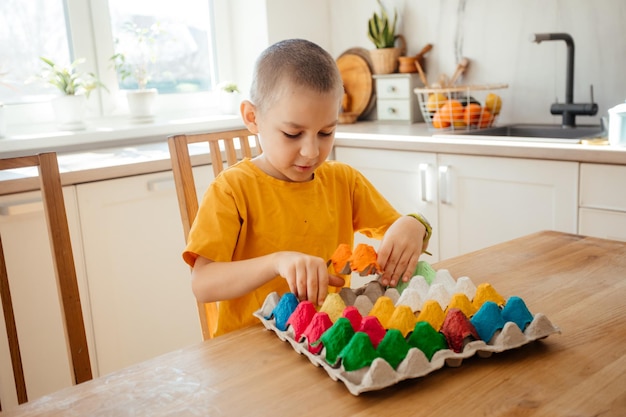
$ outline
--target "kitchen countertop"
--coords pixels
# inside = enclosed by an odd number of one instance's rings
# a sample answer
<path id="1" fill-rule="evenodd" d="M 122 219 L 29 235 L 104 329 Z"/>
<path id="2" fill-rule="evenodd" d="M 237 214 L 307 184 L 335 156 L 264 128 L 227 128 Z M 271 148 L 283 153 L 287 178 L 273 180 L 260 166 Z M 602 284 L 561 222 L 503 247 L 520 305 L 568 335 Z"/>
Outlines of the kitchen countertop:
<path id="1" fill-rule="evenodd" d="M 155 172 L 167 171 L 171 168 L 166 137 L 176 132 L 192 132 L 239 128 L 243 126 L 239 118 L 222 116 L 214 118 L 201 118 L 176 121 L 158 121 L 144 126 L 119 122 L 115 129 L 105 127 L 105 123 L 92 125 L 83 132 L 59 132 L 54 135 L 32 132 L 0 140 L 0 157 L 10 157 L 29 153 L 56 150 L 59 154 L 59 164 L 64 185 L 76 184 Z M 558 140 L 524 140 L 504 139 L 500 137 L 454 135 L 429 131 L 425 123 L 407 124 L 374 122 L 369 121 L 337 126 L 335 146 L 441 153 L 554 160 L 626 165 L 626 147 L 616 147 L 605 145 L 585 145 Z M 10 173 L 0 172 L 0 195 L 36 189 L 36 183 L 27 169 Z M 194 152 L 199 163 L 209 163 L 208 158 L 203 159 L 204 149 L 196 148 Z"/>
<path id="2" fill-rule="evenodd" d="M 335 146 L 399 150 L 440 153 L 508 157 L 570 161 L 609 164 L 626 164 L 626 147 L 617 147 L 606 145 L 583 145 L 570 140 L 554 139 L 531 139 L 509 138 L 491 136 L 465 135 L 457 133 L 429 131 L 425 123 L 409 124 L 397 124 L 374 122 L 362 122 L 351 125 L 340 125 L 336 135 Z"/>

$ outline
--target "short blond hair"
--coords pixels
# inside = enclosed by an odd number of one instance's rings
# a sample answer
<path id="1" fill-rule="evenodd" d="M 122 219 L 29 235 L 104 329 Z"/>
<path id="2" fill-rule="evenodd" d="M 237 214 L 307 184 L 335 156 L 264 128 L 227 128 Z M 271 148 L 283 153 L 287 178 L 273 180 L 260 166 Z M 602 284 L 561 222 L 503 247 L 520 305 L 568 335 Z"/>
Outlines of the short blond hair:
<path id="1" fill-rule="evenodd" d="M 344 93 L 343 83 L 336 63 L 330 54 L 318 45 L 312 42 L 302 39 L 288 39 L 276 43 L 264 50 L 258 58 L 254 68 L 252 85 L 250 91 L 250 98 L 256 107 L 258 111 L 262 112 L 271 106 L 280 95 L 285 87 L 290 83 L 309 88 L 320 93 L 336 94 L 339 101 Z"/>

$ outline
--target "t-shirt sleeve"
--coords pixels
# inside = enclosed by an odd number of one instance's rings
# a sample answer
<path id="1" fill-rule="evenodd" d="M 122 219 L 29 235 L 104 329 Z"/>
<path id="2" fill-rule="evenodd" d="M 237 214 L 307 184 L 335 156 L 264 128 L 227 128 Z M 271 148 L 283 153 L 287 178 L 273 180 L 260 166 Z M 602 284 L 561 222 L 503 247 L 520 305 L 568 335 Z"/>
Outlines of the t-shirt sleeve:
<path id="1" fill-rule="evenodd" d="M 202 256 L 213 261 L 231 261 L 241 223 L 233 193 L 226 183 L 215 180 L 209 187 L 204 195 L 197 214 L 190 231 L 187 245 L 183 253 L 183 258 L 186 263 L 193 267 L 198 256 Z"/>

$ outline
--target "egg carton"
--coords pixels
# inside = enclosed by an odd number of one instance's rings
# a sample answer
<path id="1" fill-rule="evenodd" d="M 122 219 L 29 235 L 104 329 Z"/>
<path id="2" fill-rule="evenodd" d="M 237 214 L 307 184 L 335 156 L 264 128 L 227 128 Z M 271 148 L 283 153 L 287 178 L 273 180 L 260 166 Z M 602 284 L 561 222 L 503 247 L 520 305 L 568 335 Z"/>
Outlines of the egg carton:
<path id="1" fill-rule="evenodd" d="M 385 324 L 383 331 L 387 333 L 392 329 L 397 332 L 403 327 L 393 323 L 393 319 L 399 311 L 411 310 L 418 323 L 419 313 L 427 306 L 442 306 L 449 315 L 454 312 L 470 321 L 469 316 L 476 318 L 490 307 L 499 311 L 507 305 L 520 305 L 524 313 L 493 327 L 491 318 L 483 322 L 476 321 L 476 328 L 480 328 L 482 338 L 475 333 L 465 335 L 455 348 L 450 345 L 434 352 L 429 360 L 426 353 L 416 347 L 410 347 L 401 361 L 393 366 L 386 358 L 377 357 L 366 366 L 356 369 L 346 370 L 346 354 L 329 351 L 322 341 L 328 330 L 314 340 L 308 340 L 301 329 L 295 329 L 296 322 L 291 320 L 298 307 L 306 307 L 290 293 L 280 295 L 275 292 L 268 295 L 262 307 L 254 314 L 268 330 L 273 331 L 280 340 L 288 342 L 296 352 L 305 356 L 316 366 L 323 368 L 333 380 L 343 382 L 352 395 L 386 388 L 403 380 L 422 377 L 445 366 L 454 367 L 461 366 L 464 359 L 474 356 L 488 358 L 493 354 L 517 348 L 561 331 L 543 313 L 531 315 L 520 297 L 512 297 L 506 302 L 488 283 L 476 287 L 468 277 L 462 277 L 455 281 L 446 270 L 440 270 L 427 279 L 421 276 L 413 277 L 409 283 L 396 288 L 384 288 L 376 280 L 359 289 L 343 289 L 339 294 L 330 294 L 317 313 L 327 314 L 334 327 L 341 320 L 347 321 L 347 310 L 363 322 L 372 317 Z M 472 307 L 465 304 L 454 304 L 458 298 L 481 302 L 482 306 L 470 312 L 464 311 Z M 379 306 L 393 304 L 392 311 L 384 312 Z M 405 329 L 401 334 L 406 338 L 411 332 Z M 433 324 L 432 328 L 440 329 L 438 324 Z M 338 314 L 338 310 L 344 308 L 343 313 Z"/>

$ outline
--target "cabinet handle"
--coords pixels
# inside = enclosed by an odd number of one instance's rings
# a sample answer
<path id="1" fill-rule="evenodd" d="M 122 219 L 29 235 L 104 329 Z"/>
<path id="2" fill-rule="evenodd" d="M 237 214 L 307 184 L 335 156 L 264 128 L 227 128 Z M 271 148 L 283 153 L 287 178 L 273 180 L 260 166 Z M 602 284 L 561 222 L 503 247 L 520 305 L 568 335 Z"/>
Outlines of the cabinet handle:
<path id="1" fill-rule="evenodd" d="M 449 166 L 439 166 L 439 190 L 440 202 L 443 204 L 451 204 L 450 193 L 450 173 L 449 175 L 450 170 Z"/>
<path id="2" fill-rule="evenodd" d="M 8 216 L 33 213 L 43 211 L 43 203 L 41 199 L 33 199 L 31 200 L 26 200 L 9 203 L 4 204 L 0 205 L 0 215 L 4 216 Z"/>
<path id="3" fill-rule="evenodd" d="M 420 197 L 421 201 L 426 203 L 430 202 L 430 195 L 428 187 L 429 168 L 429 164 L 425 163 L 419 163 L 420 185 Z"/>
<path id="4" fill-rule="evenodd" d="M 175 183 L 173 179 L 160 179 L 148 181 L 147 186 L 148 191 L 162 191 L 171 190 L 175 189 Z"/>
<path id="5" fill-rule="evenodd" d="M 396 114 L 397 112 L 397 110 L 396 109 L 392 107 L 388 107 L 387 109 L 387 113 L 391 114 L 392 115 Z"/>
<path id="6" fill-rule="evenodd" d="M 395 93 L 396 91 L 396 87 L 394 86 L 388 86 L 387 91 L 390 93 Z"/>

